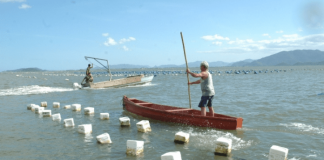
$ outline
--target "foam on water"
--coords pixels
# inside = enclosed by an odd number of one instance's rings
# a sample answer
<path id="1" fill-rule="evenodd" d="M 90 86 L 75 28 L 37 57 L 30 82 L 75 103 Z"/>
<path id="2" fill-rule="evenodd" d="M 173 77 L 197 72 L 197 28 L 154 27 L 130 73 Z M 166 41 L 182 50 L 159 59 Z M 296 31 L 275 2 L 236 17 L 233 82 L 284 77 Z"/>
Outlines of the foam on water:
<path id="1" fill-rule="evenodd" d="M 303 132 L 309 133 L 324 134 L 324 129 L 322 128 L 314 127 L 311 125 L 309 125 L 301 123 L 290 123 L 288 124 L 281 124 L 279 125 L 284 126 L 291 129 L 296 129 Z"/>
<path id="2" fill-rule="evenodd" d="M 0 90 L 0 96 L 20 95 L 40 94 L 55 92 L 60 92 L 73 91 L 73 89 L 71 88 L 52 87 L 48 87 L 35 85 L 30 85 L 32 86 L 22 86 L 14 88 L 8 89 L 4 89 Z"/>
<path id="3" fill-rule="evenodd" d="M 128 87 L 141 87 L 154 86 L 158 84 L 154 84 L 150 82 L 146 83 L 137 85 L 125 86 Z"/>
<path id="4" fill-rule="evenodd" d="M 203 132 L 199 132 L 193 131 L 192 127 L 191 129 L 187 130 L 183 130 L 183 132 L 191 134 L 190 135 L 190 142 L 193 143 L 200 148 L 206 148 L 214 150 L 215 145 L 218 138 L 223 137 L 228 138 L 232 140 L 232 150 L 237 150 L 245 148 L 250 146 L 253 144 L 253 140 L 251 140 L 245 141 L 229 132 L 219 131 L 212 129 L 208 129 L 207 131 Z"/>

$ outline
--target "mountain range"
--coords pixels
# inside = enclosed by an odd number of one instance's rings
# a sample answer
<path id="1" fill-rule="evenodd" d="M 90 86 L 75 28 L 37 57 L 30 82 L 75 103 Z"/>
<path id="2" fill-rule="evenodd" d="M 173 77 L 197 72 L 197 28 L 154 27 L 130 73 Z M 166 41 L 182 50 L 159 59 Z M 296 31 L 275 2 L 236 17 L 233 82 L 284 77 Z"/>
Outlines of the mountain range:
<path id="1" fill-rule="evenodd" d="M 229 63 L 221 61 L 217 61 L 213 62 L 212 60 L 208 61 L 210 67 L 214 67 L 233 66 L 237 67 L 244 66 L 288 66 L 311 65 L 324 65 L 324 51 L 316 50 L 295 50 L 291 51 L 283 51 L 263 58 L 256 60 L 248 59 L 232 63 Z M 140 68 L 176 68 L 178 67 L 185 68 L 187 64 L 177 65 L 172 64 L 156 66 L 152 67 L 147 65 L 141 65 L 121 64 L 116 65 L 110 65 L 110 69 L 117 69 Z M 23 69 L 11 70 L 8 71 L 15 72 L 25 72 L 46 71 L 38 68 L 21 68 Z M 188 65 L 190 67 L 199 67 L 201 62 L 200 60 L 195 62 L 189 62 Z M 99 69 L 98 67 L 93 69 Z"/>
<path id="2" fill-rule="evenodd" d="M 233 67 L 246 66 L 286 66 L 309 65 L 324 65 L 324 51 L 316 50 L 295 50 L 291 51 L 284 51 L 262 58 L 257 60 L 247 59 L 245 60 L 232 63 L 225 62 L 221 61 L 217 61 L 215 62 L 209 61 L 209 66 L 212 67 L 233 66 Z M 133 68 L 174 68 L 179 67 L 183 68 L 186 67 L 186 64 L 178 65 L 170 64 L 168 65 L 163 65 L 151 67 L 147 66 L 133 65 L 130 66 Z M 188 65 L 190 67 L 199 67 L 201 62 L 202 61 L 197 61 L 195 62 L 189 62 Z M 127 65 L 112 65 L 111 68 L 131 68 Z"/>

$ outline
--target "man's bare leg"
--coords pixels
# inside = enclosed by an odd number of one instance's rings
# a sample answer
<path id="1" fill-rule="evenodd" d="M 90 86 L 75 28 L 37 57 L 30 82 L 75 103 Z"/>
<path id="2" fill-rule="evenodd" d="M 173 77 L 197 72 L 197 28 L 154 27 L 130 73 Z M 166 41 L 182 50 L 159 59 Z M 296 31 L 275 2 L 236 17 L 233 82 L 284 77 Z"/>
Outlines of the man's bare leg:
<path id="1" fill-rule="evenodd" d="M 201 107 L 201 114 L 202 116 L 206 116 L 206 107 Z"/>
<path id="2" fill-rule="evenodd" d="M 214 112 L 213 107 L 208 107 L 209 109 L 209 115 L 212 117 L 214 117 Z"/>

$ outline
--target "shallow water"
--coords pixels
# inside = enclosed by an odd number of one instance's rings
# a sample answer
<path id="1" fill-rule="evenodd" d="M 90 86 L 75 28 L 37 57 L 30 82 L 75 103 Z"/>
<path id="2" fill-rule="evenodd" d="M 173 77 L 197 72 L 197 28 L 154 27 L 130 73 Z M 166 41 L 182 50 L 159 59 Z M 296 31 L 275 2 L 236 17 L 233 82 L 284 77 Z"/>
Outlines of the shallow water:
<path id="1" fill-rule="evenodd" d="M 281 72 L 253 74 L 237 74 L 213 73 L 213 79 L 216 93 L 213 104 L 215 112 L 243 118 L 243 129 L 232 131 L 182 125 L 157 121 L 149 119 L 152 131 L 148 133 L 137 132 L 136 123 L 147 118 L 137 116 L 122 110 L 122 95 L 154 103 L 189 108 L 187 78 L 185 74 L 173 75 L 157 75 L 151 83 L 145 85 L 119 88 L 78 90 L 72 89 L 72 82 L 82 82 L 83 76 L 75 76 L 73 71 L 65 71 L 30 73 L 25 72 L 11 73 L 0 72 L 0 77 L 3 81 L 0 85 L 0 102 L 1 108 L 0 115 L 1 119 L 0 124 L 0 159 L 159 159 L 162 154 L 172 151 L 180 151 L 183 159 L 268 159 L 269 149 L 273 145 L 289 148 L 288 159 L 321 159 L 324 155 L 324 143 L 323 107 L 324 95 L 316 95 L 323 92 L 324 76 L 324 66 L 299 66 L 301 67 L 235 68 L 211 68 L 216 71 L 251 69 L 281 69 Z M 50 118 L 41 117 L 27 109 L 27 104 L 33 103 L 39 105 L 43 101 L 47 101 L 48 105 L 47 109 L 52 110 L 52 114 L 60 113 L 62 118 L 61 122 L 55 122 Z M 232 156 L 228 157 L 214 156 L 216 138 L 225 137 L 233 139 Z M 126 140 L 144 140 L 144 153 L 138 157 L 128 156 L 126 154 Z M 190 143 L 182 145 L 173 143 L 175 133 L 180 131 L 190 133 Z M 199 85 L 191 86 L 192 107 L 196 110 L 201 94 Z M 97 144 L 96 136 L 106 132 L 110 134 L 113 144 Z M 93 128 L 92 134 L 84 135 L 77 132 L 77 125 L 91 123 Z M 131 120 L 131 128 L 120 127 L 118 118 L 128 116 Z M 64 105 L 70 105 L 76 103 L 82 104 L 82 112 L 76 112 L 63 108 Z M 65 128 L 62 120 L 67 118 L 74 118 L 75 128 Z M 92 116 L 84 115 L 83 108 L 93 106 L 96 113 Z M 110 115 L 110 120 L 100 120 L 99 114 L 107 111 Z M 95 82 L 110 79 L 105 76 L 95 77 Z M 61 108 L 52 107 L 52 102 L 60 102 Z M 124 77 L 112 77 L 115 79 Z M 191 77 L 191 81 L 197 80 Z"/>

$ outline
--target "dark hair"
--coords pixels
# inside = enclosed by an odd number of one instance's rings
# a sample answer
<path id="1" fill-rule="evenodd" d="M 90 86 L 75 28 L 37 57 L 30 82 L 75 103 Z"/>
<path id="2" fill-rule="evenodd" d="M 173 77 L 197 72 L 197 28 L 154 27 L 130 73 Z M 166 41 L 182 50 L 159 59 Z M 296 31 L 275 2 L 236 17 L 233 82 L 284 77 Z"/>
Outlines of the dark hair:
<path id="1" fill-rule="evenodd" d="M 91 66 L 89 63 L 88 66 Z"/>

